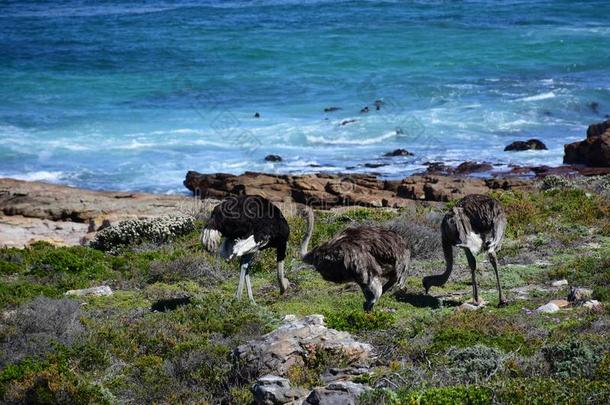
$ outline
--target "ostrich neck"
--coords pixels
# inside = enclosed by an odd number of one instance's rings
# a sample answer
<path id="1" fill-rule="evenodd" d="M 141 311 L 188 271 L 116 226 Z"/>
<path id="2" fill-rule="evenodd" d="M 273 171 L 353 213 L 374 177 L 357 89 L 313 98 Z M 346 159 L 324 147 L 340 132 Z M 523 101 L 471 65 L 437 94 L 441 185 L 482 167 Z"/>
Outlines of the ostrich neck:
<path id="1" fill-rule="evenodd" d="M 305 211 L 306 209 L 306 214 L 307 230 L 304 236 L 300 248 L 300 252 L 302 258 L 307 254 L 308 250 L 308 246 L 312 236 L 314 227 L 314 215 L 313 211 L 310 207 L 306 206 Z"/>

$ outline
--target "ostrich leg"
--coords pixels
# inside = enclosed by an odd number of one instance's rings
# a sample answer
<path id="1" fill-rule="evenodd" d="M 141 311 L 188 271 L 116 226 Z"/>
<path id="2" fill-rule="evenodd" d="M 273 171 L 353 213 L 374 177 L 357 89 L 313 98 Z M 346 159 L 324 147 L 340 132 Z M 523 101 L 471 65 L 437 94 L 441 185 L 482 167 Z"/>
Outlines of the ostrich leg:
<path id="1" fill-rule="evenodd" d="M 248 273 L 250 262 L 253 256 L 249 254 L 241 257 L 240 264 L 240 278 L 237 292 L 236 297 L 239 301 L 242 295 L 244 286 L 244 282 L 249 282 L 249 277 Z"/>
<path id="2" fill-rule="evenodd" d="M 464 249 L 466 254 L 469 266 L 471 270 L 472 285 L 473 293 L 473 297 L 475 304 L 479 305 L 481 302 L 479 298 L 478 289 L 476 281 L 476 259 L 472 252 L 468 249 Z"/>
<path id="3" fill-rule="evenodd" d="M 288 288 L 289 284 L 289 280 L 285 277 L 284 272 L 284 260 L 279 260 L 281 261 L 277 261 L 277 276 L 278 282 L 280 289 L 280 294 L 284 294 Z"/>
<path id="4" fill-rule="evenodd" d="M 246 255 L 245 260 L 247 261 L 246 268 L 245 280 L 247 288 L 248 297 L 252 304 L 256 305 L 256 303 L 254 299 L 253 294 L 250 276 L 249 273 L 250 267 L 250 263 L 253 257 L 253 254 L 249 254 L 251 255 Z"/>
<path id="5" fill-rule="evenodd" d="M 370 312 L 375 304 L 378 300 L 382 294 L 383 290 L 382 282 L 377 278 L 372 278 L 368 284 L 361 285 L 366 300 L 363 307 L 366 312 Z"/>
<path id="6" fill-rule="evenodd" d="M 499 301 L 498 306 L 500 307 L 505 306 L 509 303 L 507 301 L 503 296 L 503 294 L 498 272 L 497 261 L 497 257 L 495 252 L 491 250 L 488 254 L 489 259 L 493 267 L 495 273 L 497 284 L 498 291 L 499 295 Z"/>

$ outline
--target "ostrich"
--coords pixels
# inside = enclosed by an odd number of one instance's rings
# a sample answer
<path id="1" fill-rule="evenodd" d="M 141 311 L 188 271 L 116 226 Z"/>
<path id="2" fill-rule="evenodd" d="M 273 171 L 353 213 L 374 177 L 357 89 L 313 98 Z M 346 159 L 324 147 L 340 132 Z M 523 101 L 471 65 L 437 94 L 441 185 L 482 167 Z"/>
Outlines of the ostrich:
<path id="1" fill-rule="evenodd" d="M 453 246 L 462 247 L 465 252 L 471 272 L 474 303 L 481 304 L 475 277 L 476 263 L 475 255 L 482 250 L 486 252 L 495 272 L 499 297 L 499 307 L 508 304 L 503 296 L 498 272 L 496 252 L 500 249 L 507 221 L 504 211 L 499 201 L 485 195 L 473 194 L 463 197 L 445 216 L 441 224 L 442 242 L 446 265 L 446 269 L 443 274 L 423 277 L 423 285 L 427 294 L 431 286 L 441 286 L 445 284 L 451 274 L 453 266 Z"/>
<path id="2" fill-rule="evenodd" d="M 220 255 L 227 260 L 237 257 L 241 258 L 240 268 L 241 272 L 236 297 L 240 300 L 242 294 L 245 281 L 250 302 L 255 303 L 249 275 L 250 262 L 258 251 L 270 248 L 276 248 L 277 268 L 277 276 L 281 295 L 288 289 L 288 281 L 284 275 L 284 262 L 289 234 L 289 227 L 285 218 L 279 209 L 267 199 L 259 196 L 239 196 L 227 198 L 215 207 L 202 231 L 201 240 L 204 248 L 210 252 L 214 252 L 218 250 L 221 237 L 226 237 L 220 248 Z"/>
<path id="3" fill-rule="evenodd" d="M 365 297 L 364 310 L 369 312 L 383 293 L 400 288 L 404 284 L 407 270 L 410 260 L 410 251 L 402 237 L 393 231 L 379 227 L 369 226 L 354 227 L 346 229 L 329 241 L 307 252 L 308 246 L 313 232 L 314 220 L 313 211 L 308 206 L 306 210 L 307 224 L 307 232 L 302 242 L 300 251 L 303 262 L 313 266 L 325 280 L 337 283 L 356 282 L 362 290 Z"/>

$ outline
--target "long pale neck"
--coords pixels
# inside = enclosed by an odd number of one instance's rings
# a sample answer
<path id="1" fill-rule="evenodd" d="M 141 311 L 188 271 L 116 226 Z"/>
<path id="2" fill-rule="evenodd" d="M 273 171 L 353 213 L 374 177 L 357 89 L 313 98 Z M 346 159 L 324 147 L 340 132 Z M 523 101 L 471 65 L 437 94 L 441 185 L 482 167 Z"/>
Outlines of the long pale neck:
<path id="1" fill-rule="evenodd" d="M 312 209 L 308 206 L 305 207 L 306 214 L 307 230 L 301 243 L 300 250 L 301 257 L 303 257 L 307 254 L 308 250 L 308 246 L 310 242 L 313 233 L 314 227 L 314 214 Z"/>

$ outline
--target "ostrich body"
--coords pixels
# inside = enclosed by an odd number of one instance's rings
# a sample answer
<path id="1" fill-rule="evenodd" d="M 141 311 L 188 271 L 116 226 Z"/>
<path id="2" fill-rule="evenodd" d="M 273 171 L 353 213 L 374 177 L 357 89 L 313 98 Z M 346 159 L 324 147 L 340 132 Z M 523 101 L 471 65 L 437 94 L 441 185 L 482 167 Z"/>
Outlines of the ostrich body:
<path id="1" fill-rule="evenodd" d="M 507 222 L 505 213 L 499 201 L 485 195 L 471 194 L 461 199 L 445 216 L 441 224 L 442 244 L 446 265 L 446 269 L 444 273 L 423 278 L 423 285 L 427 294 L 431 286 L 441 286 L 445 284 L 453 270 L 453 247 L 456 246 L 464 249 L 471 272 L 473 295 L 474 303 L 481 304 L 476 281 L 476 260 L 475 255 L 482 251 L 486 252 L 495 272 L 499 297 L 499 306 L 506 305 L 507 301 L 504 299 L 498 272 L 496 252 L 500 249 L 502 242 Z"/>
<path id="2" fill-rule="evenodd" d="M 301 254 L 303 262 L 313 266 L 325 280 L 337 283 L 356 282 L 361 288 L 365 296 L 364 311 L 370 311 L 383 293 L 400 288 L 404 284 L 407 270 L 410 260 L 410 252 L 406 243 L 396 232 L 383 228 L 371 226 L 354 227 L 346 229 L 329 241 L 307 252 L 307 247 L 313 231 L 313 210 L 307 209 L 308 230 L 301 246 Z"/>
<path id="3" fill-rule="evenodd" d="M 243 291 L 244 281 L 246 285 L 250 301 L 254 302 L 249 272 L 251 260 L 258 251 L 270 248 L 276 248 L 277 268 L 277 274 L 280 291 L 282 295 L 288 287 L 288 281 L 284 275 L 284 262 L 289 234 L 289 227 L 285 218 L 279 209 L 267 199 L 259 196 L 228 197 L 215 207 L 202 231 L 201 240 L 204 248 L 210 252 L 219 251 L 221 256 L 227 260 L 237 257 L 241 258 L 240 266 L 241 270 L 238 288 L 236 296 L 240 299 Z M 226 238 L 219 249 L 220 241 L 222 237 Z"/>

